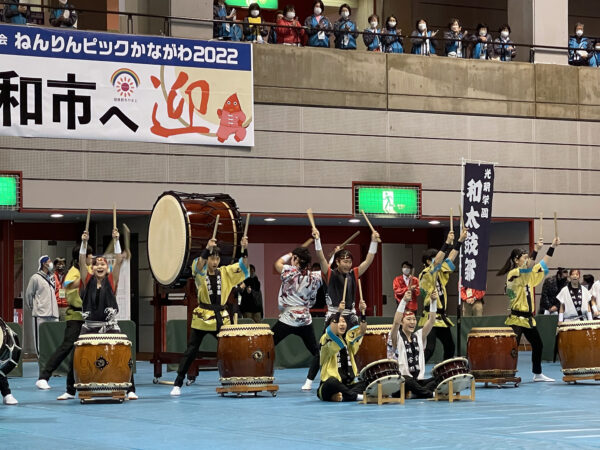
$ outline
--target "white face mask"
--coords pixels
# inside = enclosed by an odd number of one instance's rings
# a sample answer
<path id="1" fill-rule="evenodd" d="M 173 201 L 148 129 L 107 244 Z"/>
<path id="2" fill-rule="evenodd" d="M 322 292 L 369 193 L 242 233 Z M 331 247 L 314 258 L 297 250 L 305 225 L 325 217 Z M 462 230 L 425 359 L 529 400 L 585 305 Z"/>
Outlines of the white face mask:
<path id="1" fill-rule="evenodd" d="M 257 10 L 252 10 L 251 12 L 251 16 L 253 17 L 257 17 L 259 15 L 259 11 Z"/>
<path id="2" fill-rule="evenodd" d="M 396 26 L 396 22 L 392 21 L 393 22 L 388 22 L 388 26 L 391 28 L 395 28 Z"/>
<path id="3" fill-rule="evenodd" d="M 402 269 L 403 274 L 408 276 L 410 273 L 411 269 L 406 267 Z"/>
<path id="4" fill-rule="evenodd" d="M 460 28 L 458 25 L 453 25 L 451 28 L 452 31 L 454 32 L 458 32 Z"/>
<path id="5" fill-rule="evenodd" d="M 508 38 L 509 36 L 509 32 L 507 31 L 502 31 L 501 33 L 501 37 L 504 38 Z"/>
<path id="6" fill-rule="evenodd" d="M 291 20 L 292 19 L 295 17 L 295 12 L 291 11 L 288 11 L 286 15 L 287 19 Z"/>
<path id="7" fill-rule="evenodd" d="M 67 1 L 68 0 L 59 0 L 59 3 L 63 5 L 66 5 Z"/>
<path id="8" fill-rule="evenodd" d="M 376 29 L 378 25 L 378 22 L 376 21 L 372 21 L 371 23 L 370 21 L 371 28 Z"/>
<path id="9" fill-rule="evenodd" d="M 583 30 L 579 29 L 577 31 L 576 29 L 576 34 L 579 38 L 580 37 L 583 35 Z"/>
<path id="10" fill-rule="evenodd" d="M 421 32 L 425 31 L 427 27 L 426 28 L 426 24 L 419 24 L 418 27 L 419 31 L 421 31 Z"/>
<path id="11" fill-rule="evenodd" d="M 49 262 L 47 267 L 48 269 L 48 271 L 52 272 L 54 268 L 54 266 L 52 262 Z"/>
<path id="12" fill-rule="evenodd" d="M 319 7 L 315 7 L 314 10 L 314 14 L 318 16 L 319 15 L 322 13 L 322 9 Z"/>
<path id="13" fill-rule="evenodd" d="M 598 51 L 600 51 L 600 45 L 596 46 L 595 45 L 595 50 Z"/>
<path id="14" fill-rule="evenodd" d="M 479 35 L 482 36 L 486 36 L 487 34 L 487 30 L 483 29 L 481 31 L 480 29 Z"/>
<path id="15" fill-rule="evenodd" d="M 347 19 L 350 15 L 351 14 L 347 11 L 342 11 L 341 16 L 342 17 L 345 19 Z"/>

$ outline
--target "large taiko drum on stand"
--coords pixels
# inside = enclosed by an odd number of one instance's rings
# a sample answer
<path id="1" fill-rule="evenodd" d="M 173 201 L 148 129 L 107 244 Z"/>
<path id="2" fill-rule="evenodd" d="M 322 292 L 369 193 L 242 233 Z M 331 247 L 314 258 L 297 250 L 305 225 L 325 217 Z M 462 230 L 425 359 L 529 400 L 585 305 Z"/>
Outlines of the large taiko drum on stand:
<path id="1" fill-rule="evenodd" d="M 600 376 L 600 323 L 597 321 L 572 321 L 558 325 L 558 351 L 563 374 L 569 376 Z"/>
<path id="2" fill-rule="evenodd" d="M 21 354 L 21 348 L 19 344 L 19 340 L 17 334 L 0 318 L 0 375 L 7 376 L 18 364 Z"/>
<path id="3" fill-rule="evenodd" d="M 466 358 L 458 357 L 446 360 L 436 365 L 432 370 L 432 375 L 437 378 L 439 383 L 436 389 L 436 395 L 449 395 L 453 393 L 458 393 L 470 387 L 474 376 L 470 374 L 468 361 Z M 450 392 L 450 381 L 453 381 L 452 392 Z"/>
<path id="4" fill-rule="evenodd" d="M 355 356 L 355 362 L 357 366 L 357 370 L 360 371 L 372 362 L 387 359 L 387 340 L 392 327 L 392 325 L 368 325 L 366 332 L 362 339 L 359 349 Z"/>
<path id="5" fill-rule="evenodd" d="M 267 324 L 239 324 L 237 325 L 224 325 L 218 335 L 217 358 L 221 384 L 225 387 L 240 386 L 245 386 L 257 388 L 268 386 L 273 384 L 274 365 L 275 355 L 273 333 Z"/>
<path id="6" fill-rule="evenodd" d="M 469 361 L 472 375 L 477 379 L 486 379 L 509 378 L 514 377 L 517 371 L 518 353 L 518 347 L 515 332 L 509 327 L 484 327 L 480 328 L 472 328 L 468 335 L 467 348 L 467 357 Z"/>
<path id="7" fill-rule="evenodd" d="M 240 213 L 235 202 L 228 194 L 192 194 L 170 191 L 162 194 L 153 206 L 148 233 L 148 255 L 151 271 L 157 282 L 164 286 L 185 285 L 185 280 L 191 276 L 191 265 L 194 259 L 200 256 L 207 243 L 212 237 L 217 216 L 219 216 L 219 224 L 216 238 L 221 252 L 221 264 L 231 264 L 239 254 L 238 245 L 242 237 Z"/>
<path id="8" fill-rule="evenodd" d="M 80 392 L 80 398 L 92 397 L 96 394 L 120 393 L 123 398 L 125 392 L 131 385 L 132 365 L 132 344 L 125 334 L 118 333 L 94 334 L 82 334 L 74 344 L 73 364 L 75 380 L 75 388 Z"/>

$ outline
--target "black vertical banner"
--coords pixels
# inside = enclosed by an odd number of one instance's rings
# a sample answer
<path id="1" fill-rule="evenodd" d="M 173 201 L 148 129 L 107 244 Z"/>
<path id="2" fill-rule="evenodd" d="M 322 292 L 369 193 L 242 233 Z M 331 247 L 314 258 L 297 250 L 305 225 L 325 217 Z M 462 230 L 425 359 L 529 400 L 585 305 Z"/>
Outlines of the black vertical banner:
<path id="1" fill-rule="evenodd" d="M 478 164 L 468 163 L 464 165 L 463 214 L 464 226 L 469 229 L 468 236 L 461 249 L 461 264 L 462 286 L 476 290 L 486 291 L 489 242 L 491 227 L 493 193 L 494 181 L 494 166 L 490 164 Z"/>

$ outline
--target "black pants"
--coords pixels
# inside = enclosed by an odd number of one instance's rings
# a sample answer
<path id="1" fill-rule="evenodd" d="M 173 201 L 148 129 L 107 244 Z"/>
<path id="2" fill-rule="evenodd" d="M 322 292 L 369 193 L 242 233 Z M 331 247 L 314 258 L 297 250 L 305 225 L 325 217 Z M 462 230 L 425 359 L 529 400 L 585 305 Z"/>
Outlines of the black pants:
<path id="1" fill-rule="evenodd" d="M 425 361 L 428 361 L 434 353 L 437 339 L 441 340 L 443 347 L 443 361 L 454 357 L 455 353 L 455 346 L 451 332 L 451 328 L 447 327 L 433 327 L 428 335 L 427 340 L 426 348 L 424 353 Z"/>
<path id="2" fill-rule="evenodd" d="M 188 370 L 195 359 L 203 339 L 205 335 L 210 334 L 216 337 L 217 335 L 217 331 L 212 331 L 200 330 L 192 328 L 187 348 L 180 362 L 177 372 L 177 376 L 174 385 L 180 387 L 183 385 L 183 381 Z"/>
<path id="3" fill-rule="evenodd" d="M 317 396 L 324 401 L 332 401 L 330 397 L 341 392 L 343 401 L 356 401 L 357 397 L 357 394 L 362 394 L 366 387 L 366 383 L 362 381 L 348 385 L 345 384 L 330 376 L 326 381 L 322 381 L 317 392 Z"/>
<path id="4" fill-rule="evenodd" d="M 271 331 L 274 333 L 274 343 L 275 347 L 277 344 L 288 336 L 292 334 L 300 337 L 308 351 L 313 355 L 307 378 L 311 380 L 314 380 L 319 370 L 319 349 L 314 332 L 313 326 L 309 325 L 296 327 L 291 326 L 277 320 Z"/>
<path id="5" fill-rule="evenodd" d="M 405 391 L 406 393 L 410 392 L 418 398 L 429 398 L 433 397 L 433 393 L 438 385 L 437 379 L 434 377 L 426 379 L 416 379 L 410 376 L 404 376 L 405 382 Z"/>
<path id="6" fill-rule="evenodd" d="M 527 328 L 514 325 L 510 326 L 514 331 L 517 337 L 517 343 L 520 344 L 521 336 L 524 334 L 527 339 L 530 343 L 532 347 L 532 372 L 535 374 L 542 374 L 541 361 L 542 357 L 543 343 L 538 331 L 536 327 Z"/>
<path id="7" fill-rule="evenodd" d="M 7 377 L 0 375 L 0 393 L 3 397 L 10 394 L 11 392 L 8 381 Z"/>
<path id="8" fill-rule="evenodd" d="M 63 342 L 55 351 L 46 364 L 46 365 L 42 371 L 39 378 L 48 381 L 51 377 L 53 372 L 58 368 L 65 358 L 69 356 L 73 350 L 75 341 L 78 339 L 82 326 L 84 322 L 77 320 L 68 320 L 66 325 Z M 71 361 L 67 378 L 67 392 L 73 395 L 75 392 L 74 385 L 73 362 Z"/>

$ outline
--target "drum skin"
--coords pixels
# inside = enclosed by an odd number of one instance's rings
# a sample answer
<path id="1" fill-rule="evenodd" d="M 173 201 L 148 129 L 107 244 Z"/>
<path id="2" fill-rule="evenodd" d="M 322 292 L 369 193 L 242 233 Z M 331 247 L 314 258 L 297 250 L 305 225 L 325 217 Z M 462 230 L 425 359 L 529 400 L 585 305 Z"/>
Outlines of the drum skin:
<path id="1" fill-rule="evenodd" d="M 73 361 L 75 384 L 86 384 L 103 385 L 126 384 L 130 383 L 132 372 L 132 354 L 131 343 L 124 334 L 88 334 L 80 336 L 80 340 L 75 342 Z"/>
<path id="2" fill-rule="evenodd" d="M 589 372 L 597 373 L 600 369 L 600 324 L 595 321 L 578 321 L 576 322 L 567 322 L 558 326 L 558 351 L 563 372 L 572 370 L 575 375 L 578 371 L 586 372 L 585 369 L 596 369 Z"/>
<path id="3" fill-rule="evenodd" d="M 517 373 L 518 349 L 516 335 L 510 327 L 489 327 L 487 328 L 473 328 L 468 335 L 467 348 L 467 357 L 469 361 L 472 374 L 477 378 L 492 377 L 512 377 Z"/>
<path id="4" fill-rule="evenodd" d="M 453 376 L 459 375 L 468 374 L 469 372 L 468 360 L 464 358 L 459 357 L 457 358 L 452 358 L 444 361 L 436 365 L 432 370 L 432 375 L 437 378 L 444 380 Z"/>
<path id="5" fill-rule="evenodd" d="M 217 355 L 219 372 L 222 384 L 248 384 L 242 382 L 254 379 L 266 380 L 273 377 L 275 355 L 273 334 L 267 324 L 241 324 L 239 325 L 224 325 L 218 335 L 218 342 Z M 233 379 L 243 380 L 238 383 L 225 381 Z"/>
<path id="6" fill-rule="evenodd" d="M 400 371 L 398 361 L 394 360 L 386 359 L 382 359 L 373 362 L 363 368 L 359 374 L 359 378 L 363 380 L 368 384 L 369 384 L 383 377 L 391 375 L 400 375 Z"/>
<path id="7" fill-rule="evenodd" d="M 363 337 L 358 351 L 355 355 L 355 363 L 359 372 L 366 366 L 375 361 L 387 359 L 387 344 L 388 336 L 393 325 L 368 325 L 366 333 Z"/>

